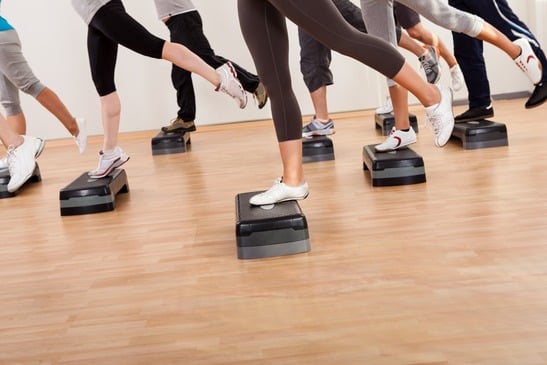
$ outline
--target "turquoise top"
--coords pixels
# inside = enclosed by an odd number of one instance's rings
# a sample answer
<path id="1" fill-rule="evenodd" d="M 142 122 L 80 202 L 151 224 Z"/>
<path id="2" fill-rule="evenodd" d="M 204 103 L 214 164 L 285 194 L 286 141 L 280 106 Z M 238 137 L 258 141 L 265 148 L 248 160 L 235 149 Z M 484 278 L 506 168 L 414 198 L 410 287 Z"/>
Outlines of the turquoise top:
<path id="1" fill-rule="evenodd" d="M 0 16 L 0 31 L 12 30 L 14 29 L 7 21 L 4 17 Z M 1 2 L 1 0 L 0 0 L 0 4 Z"/>

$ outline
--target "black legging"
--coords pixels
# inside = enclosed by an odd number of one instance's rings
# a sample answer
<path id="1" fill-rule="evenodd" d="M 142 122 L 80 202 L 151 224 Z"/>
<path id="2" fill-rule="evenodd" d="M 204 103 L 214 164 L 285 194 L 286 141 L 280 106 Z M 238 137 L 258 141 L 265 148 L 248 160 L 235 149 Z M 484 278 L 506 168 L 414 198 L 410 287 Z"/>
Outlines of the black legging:
<path id="1" fill-rule="evenodd" d="M 268 91 L 277 138 L 279 142 L 300 139 L 302 135 L 301 112 L 292 88 L 288 62 L 289 46 L 285 16 L 308 33 L 331 49 L 355 59 L 373 68 L 389 78 L 393 78 L 403 66 L 405 61 L 402 55 L 390 44 L 376 37 L 360 32 L 347 23 L 340 14 L 331 0 L 238 0 L 238 8 L 241 30 L 254 61 L 259 76 Z"/>
<path id="2" fill-rule="evenodd" d="M 118 46 L 119 44 L 143 55 L 154 58 L 161 58 L 165 41 L 153 35 L 149 32 L 126 12 L 121 0 L 112 0 L 99 9 L 88 26 L 87 45 L 92 78 L 99 96 L 108 95 L 116 90 L 114 77 Z"/>

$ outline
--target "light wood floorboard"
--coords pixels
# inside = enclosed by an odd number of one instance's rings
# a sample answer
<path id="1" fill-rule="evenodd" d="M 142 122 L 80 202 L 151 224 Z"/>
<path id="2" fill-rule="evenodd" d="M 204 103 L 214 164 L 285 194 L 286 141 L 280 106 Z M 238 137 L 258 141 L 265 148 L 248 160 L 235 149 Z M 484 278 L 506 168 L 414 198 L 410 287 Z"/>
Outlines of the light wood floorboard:
<path id="1" fill-rule="evenodd" d="M 482 364 L 547 365 L 547 160 L 545 156 L 547 129 L 547 106 L 525 111 L 523 99 L 495 102 L 496 121 L 508 124 L 509 147 L 465 151 L 457 141 L 441 149 L 434 147 L 431 129 L 423 129 L 424 109 L 412 107 L 420 122 L 419 141 L 413 148 L 424 157 L 428 183 L 394 187 L 373 187 L 362 167 L 362 147 L 384 139 L 374 128 L 372 110 L 336 115 L 335 160 L 304 165 L 312 194 L 300 204 L 308 220 L 312 250 L 306 254 L 258 260 L 237 260 L 235 234 L 235 194 L 268 188 L 281 171 L 272 121 L 203 127 L 191 135 L 192 151 L 182 154 L 152 156 L 150 142 L 156 131 L 123 134 L 119 140 L 132 159 L 125 165 L 131 192 L 117 197 L 114 212 L 60 217 L 59 190 L 94 165 L 102 137 L 92 137 L 87 154 L 80 156 L 70 140 L 49 141 L 39 161 L 43 182 L 26 186 L 15 198 L 1 199 L 3 233 L 0 248 L 0 364 L 187 364 L 198 365 L 295 364 L 351 364 L 398 365 Z"/>

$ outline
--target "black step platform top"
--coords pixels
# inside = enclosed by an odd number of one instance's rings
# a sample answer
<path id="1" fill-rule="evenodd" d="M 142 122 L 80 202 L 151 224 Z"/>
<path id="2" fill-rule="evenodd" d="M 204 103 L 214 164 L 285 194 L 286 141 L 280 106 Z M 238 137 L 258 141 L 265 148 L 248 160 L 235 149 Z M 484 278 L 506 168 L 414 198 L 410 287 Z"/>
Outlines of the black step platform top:
<path id="1" fill-rule="evenodd" d="M 60 200 L 67 200 L 73 198 L 92 196 L 102 196 L 109 195 L 113 193 L 115 194 L 119 192 L 127 192 L 127 179 L 125 170 L 121 169 L 116 169 L 107 176 L 103 178 L 97 179 L 89 177 L 87 172 L 82 173 L 81 175 L 64 188 L 60 190 Z"/>
<path id="2" fill-rule="evenodd" d="M 186 152 L 189 148 L 191 143 L 190 134 L 189 132 L 177 132 L 167 133 L 160 131 L 156 136 L 152 138 L 151 143 L 152 151 L 153 155 L 165 154 L 180 153 Z"/>
<path id="3" fill-rule="evenodd" d="M 81 175 L 71 183 L 64 188 L 60 190 L 60 211 L 62 216 L 71 215 L 77 215 L 104 212 L 114 210 L 116 197 L 117 193 L 127 193 L 129 189 L 126 172 L 122 169 L 116 169 L 106 177 L 98 179 L 90 178 L 86 172 Z"/>
<path id="4" fill-rule="evenodd" d="M 363 148 L 363 168 L 370 171 L 372 186 L 386 186 L 405 185 L 422 183 L 426 182 L 425 168 L 423 158 L 410 148 L 405 148 L 389 152 L 376 152 L 375 145 L 368 145 Z"/>
<path id="5" fill-rule="evenodd" d="M 508 144 L 507 129 L 505 124 L 487 120 L 478 120 L 458 123 L 456 122 L 451 136 L 461 140 L 464 149 L 474 149 L 494 147 L 507 146 Z"/>
<path id="6" fill-rule="evenodd" d="M 41 176 L 40 169 L 37 163 L 33 172 L 31 176 L 18 190 L 14 192 L 10 192 L 6 189 L 10 179 L 9 171 L 8 169 L 0 170 L 0 199 L 4 198 L 8 198 L 16 196 L 19 191 L 25 186 L 30 183 L 39 182 L 41 181 Z"/>
<path id="7" fill-rule="evenodd" d="M 395 118 L 393 113 L 378 114 L 375 114 L 375 123 L 376 129 L 381 129 L 382 134 L 386 136 L 390 134 L 393 126 L 395 126 Z M 409 113 L 409 121 L 411 126 L 416 133 L 419 133 L 419 128 L 417 118 L 414 114 Z"/>
<path id="8" fill-rule="evenodd" d="M 302 138 L 303 154 L 303 162 L 314 162 L 323 161 L 334 160 L 334 154 L 333 141 L 326 136 L 317 136 L 319 137 L 307 138 Z"/>
<path id="9" fill-rule="evenodd" d="M 236 232 L 237 236 L 242 236 L 249 235 L 256 232 L 277 230 L 289 228 L 295 230 L 307 230 L 307 221 L 300 207 L 296 201 L 288 201 L 276 204 L 269 210 L 259 206 L 253 206 L 249 204 L 249 199 L 253 196 L 263 191 L 254 192 L 243 193 L 236 195 Z"/>

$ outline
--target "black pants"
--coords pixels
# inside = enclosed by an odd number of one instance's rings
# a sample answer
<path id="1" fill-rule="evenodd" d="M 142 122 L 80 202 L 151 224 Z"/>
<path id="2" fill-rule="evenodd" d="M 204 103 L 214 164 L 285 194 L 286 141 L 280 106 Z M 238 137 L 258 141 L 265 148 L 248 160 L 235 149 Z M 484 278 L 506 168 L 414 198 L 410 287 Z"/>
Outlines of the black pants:
<path id="1" fill-rule="evenodd" d="M 268 91 L 278 142 L 301 139 L 302 131 L 301 112 L 292 88 L 288 60 L 289 46 L 285 16 L 330 49 L 351 57 L 373 68 L 391 79 L 402 69 L 405 61 L 402 55 L 390 44 L 376 37 L 360 32 L 346 22 L 331 0 L 238 0 L 238 8 L 240 23 L 243 35 L 255 63 L 260 78 Z"/>
<path id="2" fill-rule="evenodd" d="M 149 32 L 126 12 L 121 0 L 112 0 L 99 9 L 91 21 L 88 27 L 87 43 L 88 53 L 92 77 L 97 91 L 100 96 L 108 95 L 116 90 L 114 78 L 118 47 L 119 44 L 145 56 L 161 59 L 165 41 L 153 35 Z"/>
<path id="3" fill-rule="evenodd" d="M 216 55 L 203 31 L 202 19 L 198 11 L 192 11 L 170 17 L 166 24 L 170 32 L 170 38 L 172 42 L 181 44 L 185 46 L 200 57 L 209 65 L 214 68 L 217 68 L 229 61 L 222 56 Z M 190 72 L 173 65 L 171 76 L 173 85 L 177 92 L 177 103 L 179 107 L 178 117 L 186 121 L 192 121 L 195 119 L 196 109 L 195 94 L 191 74 Z M 232 63 L 236 70 L 238 78 L 245 90 L 251 93 L 255 91 L 259 83 L 258 76 L 250 72 L 233 62 Z"/>
<path id="4" fill-rule="evenodd" d="M 486 21 L 491 24 L 512 41 L 521 38 L 527 39 L 543 67 L 542 83 L 547 81 L 547 59 L 537 40 L 525 23 L 520 20 L 510 7 L 506 0 L 449 0 L 449 5 L 461 10 L 480 16 Z M 483 41 L 459 33 L 453 33 L 454 49 L 454 54 L 462 70 L 468 91 L 469 108 L 488 106 L 491 102 L 489 83 L 483 52 Z"/>

